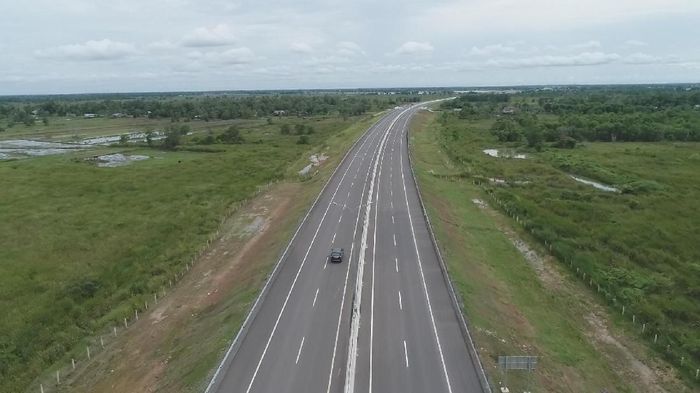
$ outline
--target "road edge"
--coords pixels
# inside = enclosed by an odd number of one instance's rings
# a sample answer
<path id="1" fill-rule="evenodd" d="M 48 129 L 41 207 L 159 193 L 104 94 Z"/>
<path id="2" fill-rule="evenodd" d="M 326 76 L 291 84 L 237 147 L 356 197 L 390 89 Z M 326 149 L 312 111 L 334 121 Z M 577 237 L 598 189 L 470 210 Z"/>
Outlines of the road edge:
<path id="1" fill-rule="evenodd" d="M 409 117 L 409 126 L 406 135 L 406 139 L 408 151 L 409 166 L 411 170 L 411 174 L 418 193 L 418 198 L 422 213 L 426 221 L 432 244 L 436 252 L 443 278 L 447 285 L 453 309 L 458 318 L 461 332 L 465 340 L 468 344 L 468 351 L 473 360 L 478 364 L 479 370 L 479 380 L 483 393 L 493 393 L 490 385 L 470 332 L 466 318 L 462 310 L 462 304 L 458 299 L 451 279 L 450 279 L 448 270 L 443 258 L 430 221 L 425 206 L 422 196 L 422 192 L 416 177 L 413 165 L 413 161 L 410 138 L 410 124 L 413 119 L 415 112 Z"/>
<path id="2" fill-rule="evenodd" d="M 213 387 L 218 386 L 217 381 L 220 373 L 226 364 L 230 363 L 239 348 L 243 338 L 247 333 L 253 321 L 259 312 L 260 306 L 266 297 L 272 284 L 276 281 L 280 267 L 285 258 L 288 251 L 305 222 L 310 214 L 316 206 L 321 196 L 340 168 L 350 154 L 360 141 L 362 141 L 377 124 L 383 120 L 387 113 L 380 112 L 381 117 L 362 133 L 347 150 L 326 181 L 297 227 L 293 235 L 278 259 L 272 272 L 268 277 L 261 291 L 258 295 L 253 305 L 250 309 L 243 323 L 239 329 L 234 339 L 216 369 L 204 393 L 210 393 Z"/>

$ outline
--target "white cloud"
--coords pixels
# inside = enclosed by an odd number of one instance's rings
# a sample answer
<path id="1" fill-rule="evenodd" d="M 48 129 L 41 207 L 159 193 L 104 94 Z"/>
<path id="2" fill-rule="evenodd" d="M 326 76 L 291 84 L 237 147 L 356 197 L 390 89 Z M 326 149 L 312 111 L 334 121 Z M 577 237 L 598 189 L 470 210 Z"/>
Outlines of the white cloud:
<path id="1" fill-rule="evenodd" d="M 583 52 L 583 53 L 571 55 L 553 55 L 537 56 L 521 58 L 499 59 L 491 59 L 484 64 L 491 67 L 512 68 L 552 67 L 585 66 L 608 64 L 620 60 L 621 56 L 615 53 L 593 52 Z"/>
<path id="2" fill-rule="evenodd" d="M 336 46 L 336 53 L 340 56 L 352 57 L 361 55 L 362 56 L 366 56 L 366 52 L 359 45 L 354 42 L 348 41 L 340 41 Z"/>
<path id="3" fill-rule="evenodd" d="M 677 63 L 681 63 L 683 61 L 677 56 L 660 56 L 643 53 L 638 52 L 624 57 L 622 61 L 623 63 L 630 64 L 644 65 L 647 64 L 664 64 L 669 65 Z"/>
<path id="4" fill-rule="evenodd" d="M 638 20 L 651 17 L 685 15 L 697 14 L 700 10 L 700 3 L 696 0 L 588 0 L 584 2 L 579 0 L 498 0 L 455 0 L 451 1 L 432 2 L 431 6 L 416 15 L 414 23 L 419 27 L 429 27 L 433 30 L 455 34 L 466 32 L 493 31 L 522 33 L 537 31 L 544 31 L 550 34 L 561 30 L 565 31 L 608 24 L 618 24 L 633 20 Z"/>
<path id="5" fill-rule="evenodd" d="M 131 44 L 104 39 L 99 41 L 91 40 L 81 44 L 63 45 L 51 48 L 34 51 L 37 57 L 68 59 L 73 60 L 115 60 L 127 57 L 136 54 L 138 50 Z"/>
<path id="6" fill-rule="evenodd" d="M 239 48 L 233 48 L 218 52 L 214 51 L 203 52 L 199 51 L 194 51 L 187 54 L 187 56 L 191 59 L 212 65 L 238 65 L 251 63 L 257 59 L 257 58 L 253 51 L 246 47 L 241 47 Z"/>
<path id="7" fill-rule="evenodd" d="M 289 50 L 293 52 L 293 53 L 304 54 L 309 54 L 313 52 L 314 51 L 312 47 L 307 43 L 303 42 L 293 42 L 290 46 Z"/>
<path id="8" fill-rule="evenodd" d="M 384 0 L 378 5 L 366 0 L 355 2 L 290 1 L 257 2 L 233 0 L 121 0 L 117 2 L 78 0 L 63 1 L 29 0 L 7 3 L 0 13 L 0 79 L 0 93 L 155 90 L 164 89 L 288 88 L 348 86 L 469 84 L 634 82 L 697 81 L 697 37 L 700 33 L 700 0 L 442 0 L 429 2 L 414 0 Z M 88 44 L 93 31 L 111 32 Z M 55 58 L 59 61 L 37 61 L 34 55 Z M 664 33 L 660 36 L 649 29 L 650 25 Z M 42 9 L 41 13 L 27 13 L 26 9 Z M 109 73 L 120 76 L 109 79 L 102 78 Z M 85 75 L 100 75 L 94 81 Z M 388 71 L 378 76 L 375 69 Z M 315 70 L 328 73 L 317 77 Z M 99 42 L 107 36 L 113 41 Z"/>
<path id="9" fill-rule="evenodd" d="M 586 51 L 595 50 L 601 48 L 602 46 L 600 42 L 595 40 L 591 40 L 586 42 L 574 44 L 569 46 L 570 49 L 575 50 L 582 50 Z"/>
<path id="10" fill-rule="evenodd" d="M 434 48 L 429 42 L 424 42 L 408 41 L 403 44 L 394 51 L 389 54 L 394 55 L 422 55 L 429 54 L 433 52 Z"/>
<path id="11" fill-rule="evenodd" d="M 624 45 L 630 47 L 643 47 L 648 45 L 646 42 L 638 40 L 628 40 L 624 42 Z"/>
<path id="12" fill-rule="evenodd" d="M 168 40 L 159 40 L 161 41 L 156 41 L 151 43 L 147 45 L 148 49 L 159 52 L 165 52 L 177 49 L 178 45 Z"/>
<path id="13" fill-rule="evenodd" d="M 516 47 L 499 44 L 494 44 L 481 47 L 473 46 L 469 52 L 470 55 L 477 56 L 490 56 L 496 54 L 501 54 L 516 53 Z"/>
<path id="14" fill-rule="evenodd" d="M 201 47 L 224 46 L 233 44 L 236 42 L 236 38 L 228 25 L 224 24 L 219 24 L 213 27 L 200 27 L 183 37 L 181 44 L 187 47 Z"/>

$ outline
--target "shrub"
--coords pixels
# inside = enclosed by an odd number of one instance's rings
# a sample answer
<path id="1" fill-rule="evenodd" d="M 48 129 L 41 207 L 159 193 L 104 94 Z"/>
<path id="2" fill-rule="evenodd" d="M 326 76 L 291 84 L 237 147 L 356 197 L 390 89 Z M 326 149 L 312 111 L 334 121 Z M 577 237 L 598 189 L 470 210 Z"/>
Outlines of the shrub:
<path id="1" fill-rule="evenodd" d="M 568 149 L 572 149 L 576 147 L 577 141 L 576 139 L 569 136 L 562 135 L 557 141 L 554 145 L 555 147 L 559 148 Z"/>

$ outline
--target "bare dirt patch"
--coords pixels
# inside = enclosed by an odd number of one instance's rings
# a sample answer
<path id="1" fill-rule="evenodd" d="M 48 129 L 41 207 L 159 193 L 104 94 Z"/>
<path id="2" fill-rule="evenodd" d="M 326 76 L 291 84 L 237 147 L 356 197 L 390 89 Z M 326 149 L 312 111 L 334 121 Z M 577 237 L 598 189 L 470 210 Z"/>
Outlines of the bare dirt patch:
<path id="1" fill-rule="evenodd" d="M 188 336 L 198 322 L 197 316 L 223 303 L 231 292 L 251 278 L 251 274 L 275 238 L 280 236 L 280 228 L 269 224 L 283 219 L 294 208 L 295 198 L 300 193 L 301 184 L 279 183 L 255 198 L 222 224 L 220 238 L 214 241 L 190 271 L 175 288 L 112 345 L 112 349 L 103 352 L 93 360 L 93 364 L 76 374 L 72 391 L 107 392 L 134 392 L 181 391 L 171 382 L 164 382 L 172 356 L 171 347 L 174 336 Z"/>

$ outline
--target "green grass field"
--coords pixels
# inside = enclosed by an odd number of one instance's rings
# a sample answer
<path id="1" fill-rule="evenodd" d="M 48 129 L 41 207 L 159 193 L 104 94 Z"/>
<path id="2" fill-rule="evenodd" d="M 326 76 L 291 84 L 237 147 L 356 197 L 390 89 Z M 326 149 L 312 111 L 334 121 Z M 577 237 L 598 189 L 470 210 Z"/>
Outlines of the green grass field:
<path id="1" fill-rule="evenodd" d="M 0 280 L 0 332 L 0 391 L 21 391 L 34 378 L 58 360 L 83 338 L 131 314 L 134 307 L 166 284 L 206 241 L 218 226 L 221 219 L 233 206 L 251 196 L 263 185 L 284 179 L 298 180 L 297 171 L 307 164 L 310 153 L 323 151 L 331 154 L 333 162 L 370 120 L 326 118 L 276 119 L 274 125 L 265 120 L 244 122 L 239 125 L 246 144 L 197 146 L 193 140 L 198 134 L 185 137 L 184 144 L 173 152 L 142 146 L 104 147 L 70 154 L 0 162 Z M 149 155 L 150 159 L 115 168 L 100 168 L 83 158 L 112 152 Z M 313 125 L 315 132 L 309 136 L 309 144 L 297 144 L 298 135 L 280 135 L 279 127 L 280 123 Z M 89 135 L 115 134 L 110 125 L 108 132 L 99 128 L 90 131 Z M 258 289 L 251 287 L 240 301 L 245 303 Z M 229 123 L 207 128 L 218 135 Z M 208 367 L 196 375 L 206 375 Z"/>
<path id="2" fill-rule="evenodd" d="M 587 319 L 603 300 L 570 273 L 564 264 L 555 263 L 548 274 L 534 270 L 503 231 L 515 223 L 491 209 L 482 209 L 471 200 L 479 199 L 498 207 L 487 195 L 490 191 L 528 224 L 535 234 L 520 228 L 513 232 L 533 241 L 542 254 L 545 247 L 536 245 L 537 239 L 553 244 L 554 250 L 568 250 L 577 265 L 611 290 L 615 288 L 618 299 L 637 315 L 637 331 L 643 314 L 649 327 L 687 339 L 686 346 L 699 338 L 692 322 L 673 318 L 668 313 L 668 303 L 681 302 L 688 313 L 697 312 L 697 302 L 691 305 L 698 278 L 696 262 L 698 247 L 693 241 L 698 231 L 698 162 L 692 158 L 698 144 L 589 144 L 574 150 L 527 151 L 529 159 L 500 159 L 487 156 L 481 149 L 509 147 L 497 143 L 489 132 L 490 122 L 430 117 L 423 113 L 413 128 L 412 140 L 417 175 L 453 280 L 461 296 L 492 381 L 504 381 L 504 376 L 494 367 L 497 355 L 537 355 L 541 358 L 538 372 L 531 378 L 515 373 L 507 378 L 512 391 L 529 388 L 535 391 L 600 391 L 604 389 L 619 392 L 654 391 L 655 387 L 631 379 L 625 372 L 627 360 L 600 349 L 589 336 Z M 622 188 L 653 181 L 661 185 L 663 191 L 610 194 L 576 182 L 567 176 L 567 172 L 614 184 Z M 645 347 L 627 342 L 639 358 L 646 358 Z M 643 254 L 657 263 L 644 264 L 633 258 Z M 688 391 L 668 381 L 668 391 Z M 504 180 L 509 185 L 497 185 L 488 179 Z M 645 297 L 635 279 L 644 281 Z M 631 323 L 623 322 L 622 330 L 633 330 Z M 661 310 L 655 314 L 645 314 L 643 310 Z M 690 349 L 677 343 L 677 350 Z M 651 330 L 646 330 L 647 341 Z"/>

